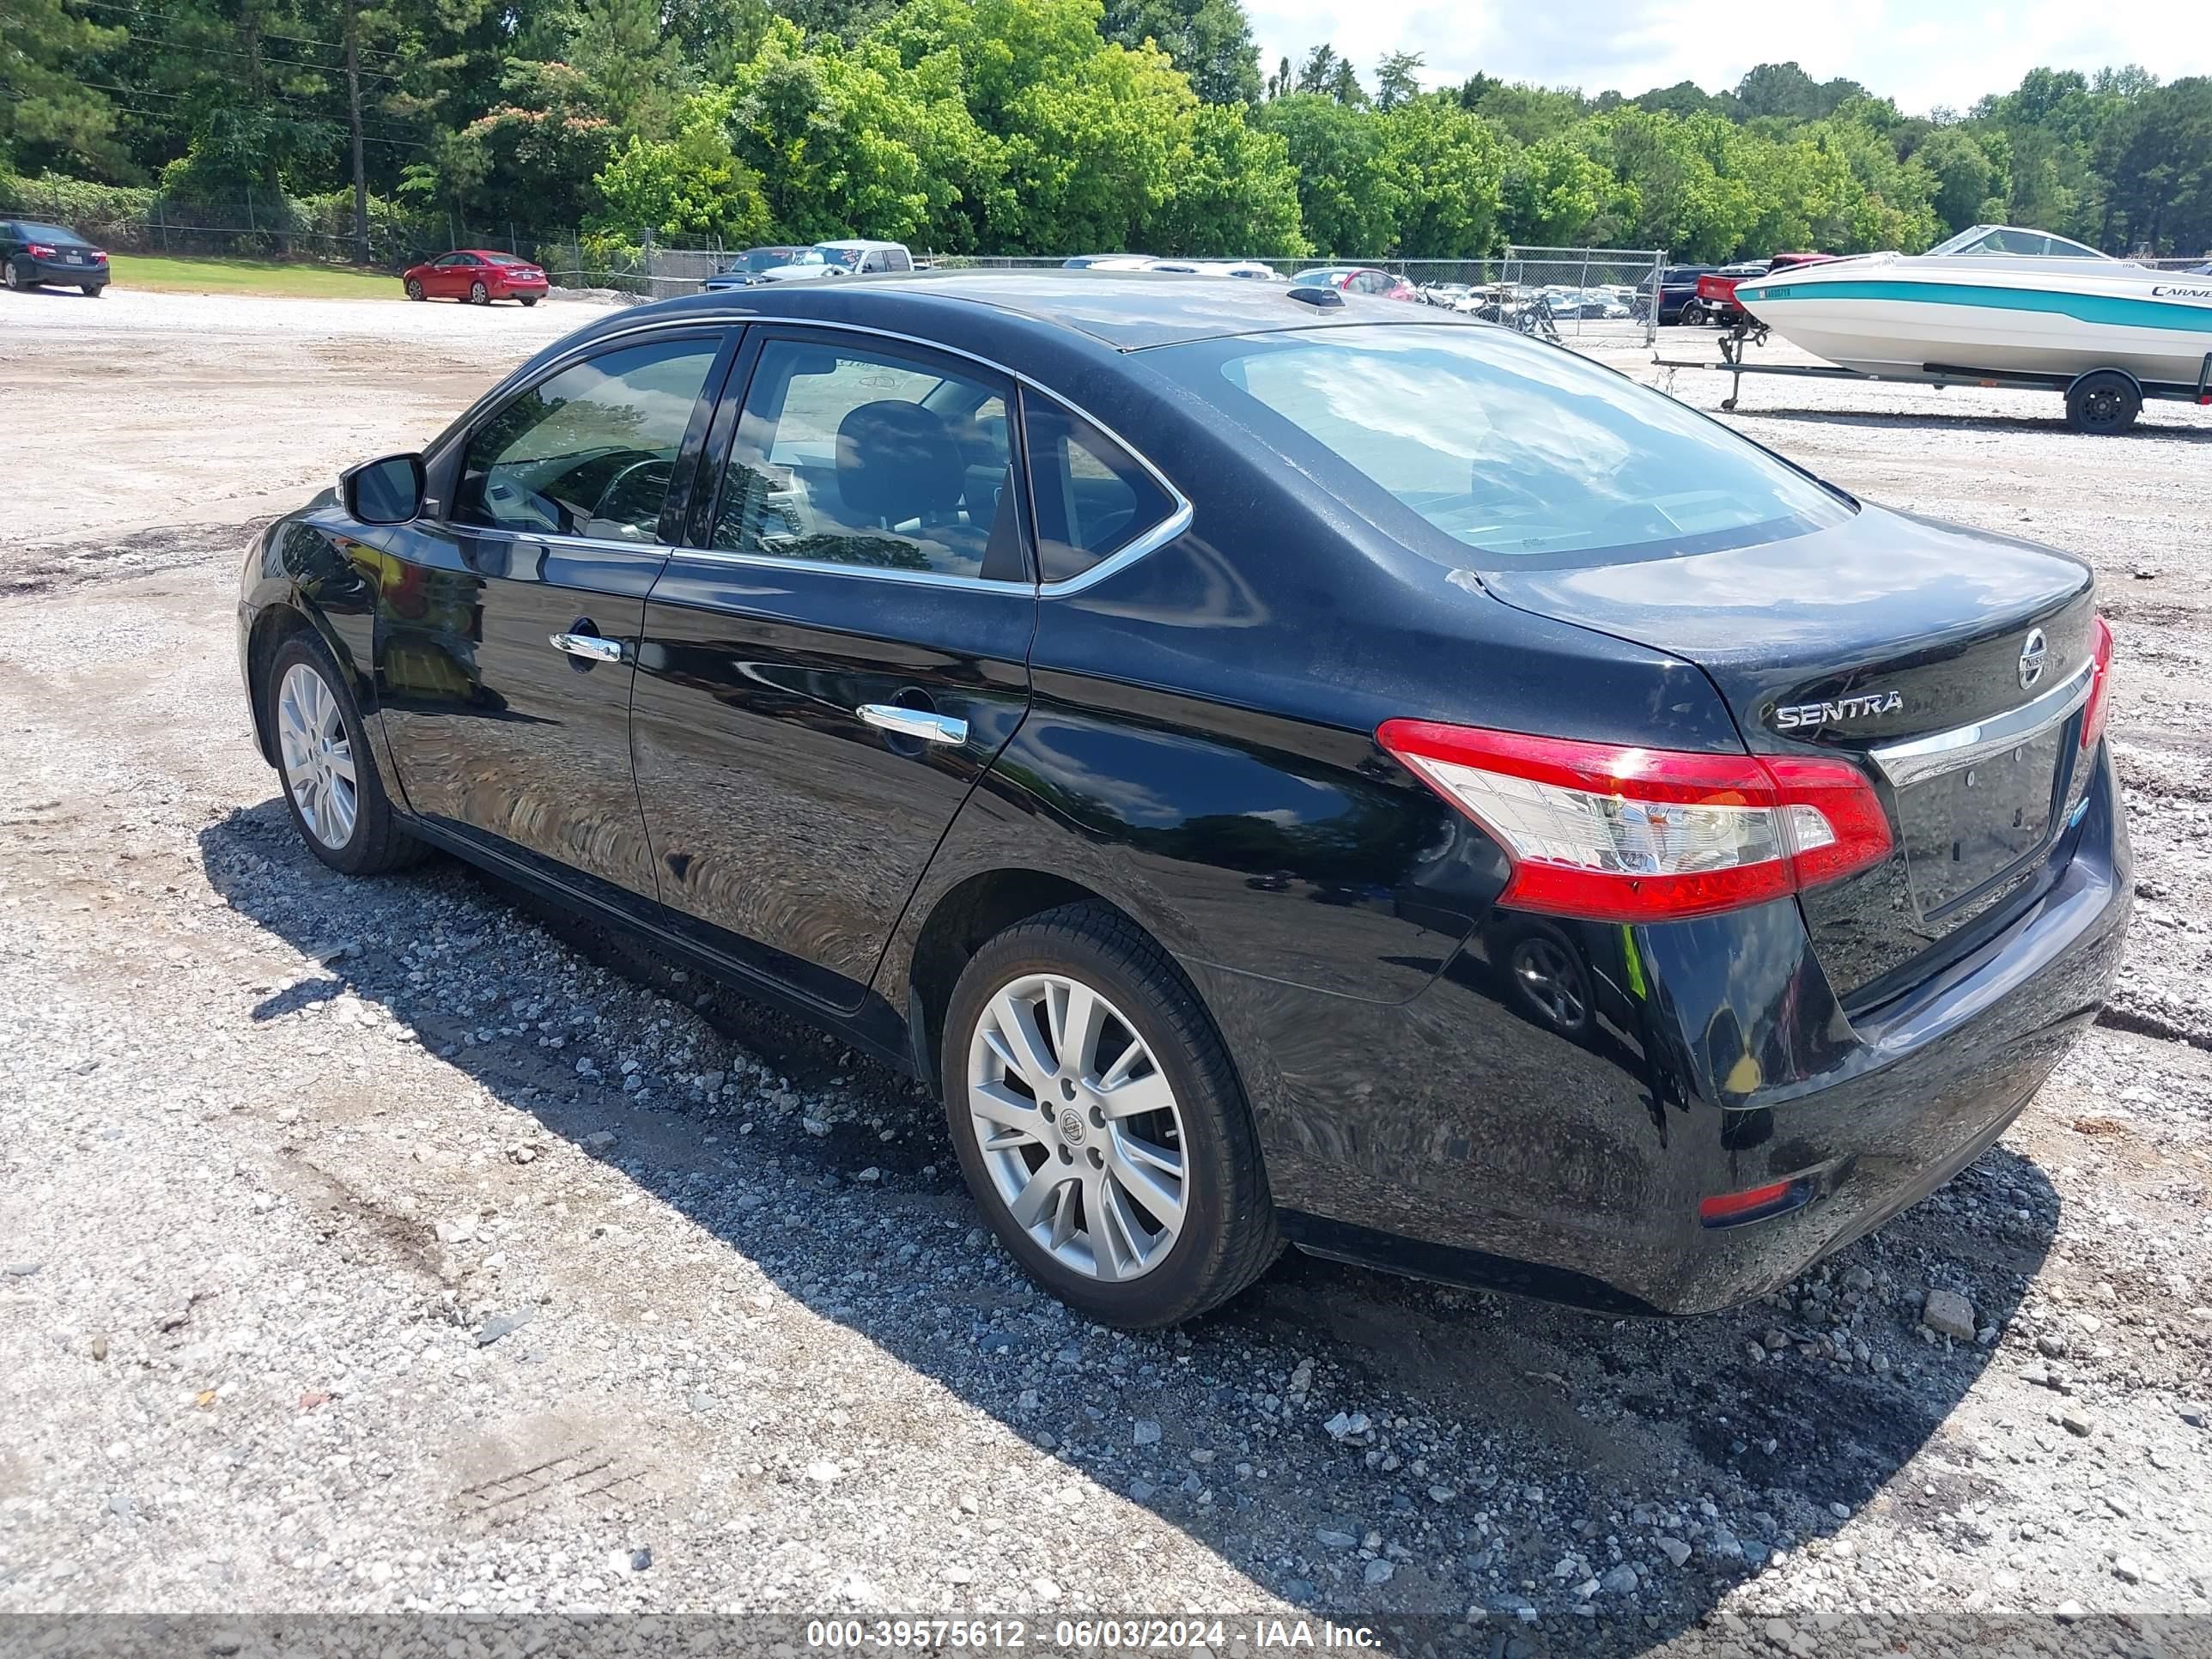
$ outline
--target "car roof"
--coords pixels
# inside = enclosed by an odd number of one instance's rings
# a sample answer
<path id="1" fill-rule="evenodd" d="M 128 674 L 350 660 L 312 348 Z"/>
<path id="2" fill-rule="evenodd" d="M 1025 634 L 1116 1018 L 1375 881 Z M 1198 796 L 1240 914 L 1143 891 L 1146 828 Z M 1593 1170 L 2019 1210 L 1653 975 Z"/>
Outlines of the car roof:
<path id="1" fill-rule="evenodd" d="M 815 284 L 742 289 L 684 296 L 622 313 L 632 322 L 648 313 L 671 317 L 806 318 L 914 332 L 957 347 L 970 345 L 976 331 L 999 332 L 1003 324 L 1073 333 L 1118 351 L 1133 351 L 1196 340 L 1352 325 L 1480 326 L 1438 310 L 1356 295 L 1344 296 L 1341 306 L 1316 307 L 1290 297 L 1291 290 L 1234 276 L 1054 269 L 1043 270 L 980 270 L 857 277 L 825 287 Z"/>
<path id="2" fill-rule="evenodd" d="M 870 250 L 900 248 L 903 244 L 890 241 L 863 239 L 836 239 L 819 241 L 811 246 L 819 248 L 848 248 Z"/>

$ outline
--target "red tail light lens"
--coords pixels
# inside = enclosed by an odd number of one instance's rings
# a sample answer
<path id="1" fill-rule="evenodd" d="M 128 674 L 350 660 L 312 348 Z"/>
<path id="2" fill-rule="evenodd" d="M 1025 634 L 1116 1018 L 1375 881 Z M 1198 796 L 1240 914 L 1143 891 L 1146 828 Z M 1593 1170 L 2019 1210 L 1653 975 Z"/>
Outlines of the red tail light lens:
<path id="1" fill-rule="evenodd" d="M 1701 916 L 1754 905 L 1852 873 L 1886 859 L 1893 844 L 1887 817 L 1866 775 L 1847 761 L 1704 754 L 1593 744 L 1418 720 L 1392 720 L 1377 729 L 1378 743 L 1501 843 L 1513 867 L 1498 903 L 1510 908 L 1597 921 L 1634 923 Z"/>
<path id="2" fill-rule="evenodd" d="M 53 258 L 56 251 L 52 246 L 32 243 L 26 246 L 26 252 L 33 258 L 48 259 Z"/>
<path id="3" fill-rule="evenodd" d="M 2108 625 L 2100 615 L 2093 618 L 2093 652 L 2095 668 L 2090 692 L 2084 710 L 2080 745 L 2085 752 L 2093 750 L 2102 737 L 2109 706 L 2109 691 L 2112 669 L 2113 640 Z"/>

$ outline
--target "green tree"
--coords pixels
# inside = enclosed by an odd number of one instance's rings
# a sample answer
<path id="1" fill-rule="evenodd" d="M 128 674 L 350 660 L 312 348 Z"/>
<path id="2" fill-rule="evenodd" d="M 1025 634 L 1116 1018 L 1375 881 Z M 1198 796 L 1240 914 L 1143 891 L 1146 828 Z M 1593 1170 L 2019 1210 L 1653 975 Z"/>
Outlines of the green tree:
<path id="1" fill-rule="evenodd" d="M 1298 93 L 1324 95 L 1346 105 L 1362 105 L 1369 101 L 1351 61 L 1339 55 L 1330 44 L 1325 42 L 1310 48 L 1298 71 L 1295 89 Z"/>
<path id="2" fill-rule="evenodd" d="M 1102 28 L 1107 40 L 1133 49 L 1152 41 L 1186 75 L 1200 101 L 1212 104 L 1248 104 L 1258 101 L 1262 93 L 1257 52 L 1241 0 L 1108 0 Z"/>
<path id="3" fill-rule="evenodd" d="M 1379 110 L 1388 112 L 1421 95 L 1418 73 L 1425 64 L 1423 53 L 1398 52 L 1386 54 L 1377 65 L 1376 104 Z"/>
<path id="4" fill-rule="evenodd" d="M 1382 120 L 1322 94 L 1301 92 L 1262 105 L 1257 118 L 1262 128 L 1280 137 L 1297 174 L 1300 216 L 1307 236 L 1320 253 L 1336 258 L 1380 258 L 1394 251 L 1405 192 L 1386 153 Z"/>
<path id="5" fill-rule="evenodd" d="M 1554 137 L 1510 150 L 1500 188 L 1501 232 L 1507 241 L 1535 246 L 1580 245 L 1606 205 L 1613 184 L 1610 174 L 1565 137 Z"/>
<path id="6" fill-rule="evenodd" d="M 1911 157 L 1930 176 L 1933 186 L 1931 205 L 1942 230 L 1949 234 L 1985 220 L 1985 216 L 2002 205 L 1990 201 L 2000 174 L 1989 153 L 1972 133 L 1955 125 L 1936 128 L 1922 141 Z"/>
<path id="7" fill-rule="evenodd" d="M 117 141 L 113 106 L 104 91 L 85 85 L 79 69 L 88 58 L 121 46 L 125 31 L 95 25 L 64 0 L 0 0 L 0 173 L 16 167 L 30 172 L 57 166 L 85 168 L 106 178 L 128 177 L 136 170 L 125 148 Z"/>
<path id="8" fill-rule="evenodd" d="M 1167 197 L 1139 225 L 1134 243 L 1167 255 L 1303 257 L 1312 251 L 1301 222 L 1297 176 L 1281 135 L 1253 127 L 1236 106 L 1200 106 L 1192 112 L 1188 141 L 1170 161 Z"/>
<path id="9" fill-rule="evenodd" d="M 1506 85 L 1478 76 L 1475 80 L 1484 82 L 1470 105 L 1467 92 L 1476 84 L 1472 81 L 1461 89 L 1460 102 L 1492 122 L 1516 143 L 1532 144 L 1564 133 L 1583 120 L 1589 112 L 1579 94 L 1570 89 L 1540 88 L 1522 84 Z"/>
<path id="10" fill-rule="evenodd" d="M 1470 258 L 1495 252 L 1508 146 L 1493 126 L 1482 118 L 1463 109 L 1447 94 L 1405 101 L 1378 118 L 1382 130 L 1382 164 L 1396 185 L 1396 221 L 1388 249 L 1403 258 Z"/>
<path id="11" fill-rule="evenodd" d="M 873 34 L 848 46 L 831 40 L 815 52 L 795 27 L 780 18 L 771 24 L 755 60 L 732 77 L 726 128 L 733 155 L 761 179 L 777 234 L 796 242 L 854 234 L 915 242 L 960 252 L 975 246 L 979 227 L 968 206 L 987 211 L 996 204 L 997 158 L 977 130 L 962 98 L 957 54 L 939 49 L 905 62 L 896 45 Z"/>
<path id="12" fill-rule="evenodd" d="M 689 98 L 678 112 L 675 138 L 653 141 L 634 133 L 593 180 L 605 205 L 592 228 L 630 234 L 648 227 L 666 239 L 712 237 L 737 246 L 764 240 L 769 230 L 769 208 L 759 175 L 737 157 L 727 134 L 733 93 L 725 88 Z"/>

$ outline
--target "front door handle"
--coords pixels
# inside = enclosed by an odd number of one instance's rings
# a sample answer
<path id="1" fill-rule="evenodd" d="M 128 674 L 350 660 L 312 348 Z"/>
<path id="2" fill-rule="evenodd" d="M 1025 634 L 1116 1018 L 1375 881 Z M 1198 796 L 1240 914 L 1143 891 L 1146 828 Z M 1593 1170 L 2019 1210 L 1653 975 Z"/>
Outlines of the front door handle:
<path id="1" fill-rule="evenodd" d="M 856 712 L 866 723 L 900 736 L 934 743 L 957 745 L 966 743 L 969 727 L 963 720 L 901 706 L 873 703 L 859 706 Z"/>
<path id="2" fill-rule="evenodd" d="M 618 663 L 623 659 L 623 649 L 621 641 L 589 634 L 566 632 L 550 635 L 550 643 L 557 649 L 569 655 L 594 663 Z"/>

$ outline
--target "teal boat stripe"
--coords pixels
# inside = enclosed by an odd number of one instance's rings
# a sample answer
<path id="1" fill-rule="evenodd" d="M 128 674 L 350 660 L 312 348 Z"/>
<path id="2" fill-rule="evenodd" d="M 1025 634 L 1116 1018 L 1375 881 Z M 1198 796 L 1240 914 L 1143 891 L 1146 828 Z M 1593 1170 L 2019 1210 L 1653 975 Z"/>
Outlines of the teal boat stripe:
<path id="1" fill-rule="evenodd" d="M 1752 304 L 1819 298 L 1886 300 L 2063 314 L 2087 323 L 2126 325 L 2212 334 L 2212 306 L 2180 301 L 1907 280 L 1833 280 L 1817 283 L 1784 284 L 1763 289 L 1749 284 L 1739 290 L 1739 299 Z"/>

